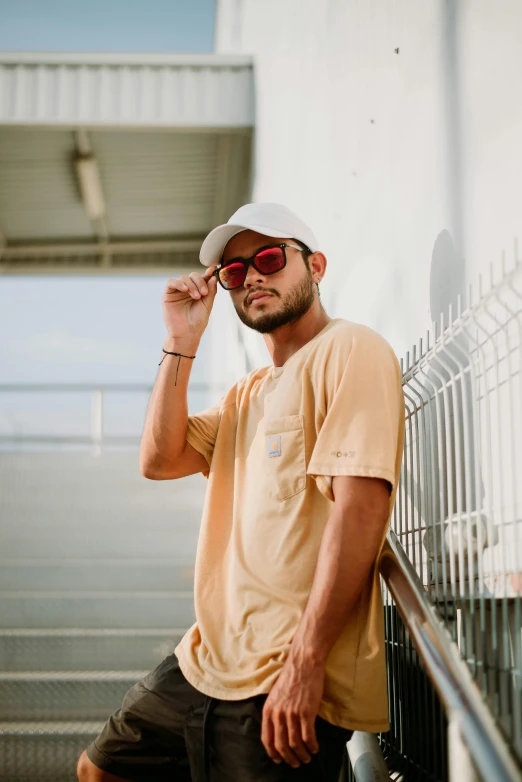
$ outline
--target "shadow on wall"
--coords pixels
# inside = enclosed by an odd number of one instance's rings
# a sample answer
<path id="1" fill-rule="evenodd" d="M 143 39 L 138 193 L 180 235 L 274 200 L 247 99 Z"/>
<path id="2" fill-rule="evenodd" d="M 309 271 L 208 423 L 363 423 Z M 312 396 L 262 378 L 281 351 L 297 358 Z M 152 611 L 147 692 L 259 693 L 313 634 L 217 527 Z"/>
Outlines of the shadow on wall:
<path id="1" fill-rule="evenodd" d="M 433 248 L 430 275 L 430 315 L 435 324 L 434 339 L 441 336 L 441 314 L 444 315 L 443 328 L 447 335 L 443 344 L 429 360 L 428 366 L 418 372 L 416 380 L 418 387 L 415 396 L 419 395 L 428 402 L 427 409 L 428 442 L 423 443 L 425 464 L 431 478 L 425 486 L 417 488 L 417 492 L 422 491 L 429 497 L 426 507 L 430 509 L 430 516 L 423 542 L 434 570 L 432 576 L 439 584 L 438 563 L 449 560 L 451 548 L 449 537 L 459 533 L 454 528 L 455 513 L 475 512 L 482 507 L 484 488 L 475 463 L 477 430 L 475 389 L 476 383 L 474 368 L 471 364 L 470 344 L 466 332 L 454 332 L 449 328 L 457 316 L 458 297 L 461 296 L 463 312 L 465 308 L 465 266 L 463 257 L 457 252 L 451 234 L 445 228 L 437 237 Z M 482 516 L 474 518 L 471 528 L 471 545 L 478 539 L 485 541 L 486 535 L 479 537 L 478 524 L 485 524 Z M 465 486 L 458 477 L 466 475 L 466 459 L 469 464 L 469 483 Z M 465 580 L 468 576 L 465 563 L 461 575 Z"/>
<path id="2" fill-rule="evenodd" d="M 465 271 L 464 260 L 457 252 L 451 234 L 445 229 L 438 234 L 433 248 L 430 275 L 430 316 L 432 321 L 440 322 L 440 315 L 444 312 L 444 319 L 447 326 L 448 308 L 452 304 L 453 318 L 456 314 L 458 295 L 461 295 L 463 309 L 465 305 Z"/>

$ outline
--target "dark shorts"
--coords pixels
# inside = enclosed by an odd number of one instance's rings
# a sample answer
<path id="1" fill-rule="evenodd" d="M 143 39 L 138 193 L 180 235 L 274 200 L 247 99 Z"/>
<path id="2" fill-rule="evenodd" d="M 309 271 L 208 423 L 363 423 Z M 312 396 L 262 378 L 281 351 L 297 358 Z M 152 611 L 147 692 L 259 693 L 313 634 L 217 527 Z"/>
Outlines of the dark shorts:
<path id="1" fill-rule="evenodd" d="M 338 782 L 350 731 L 334 726 L 318 717 L 316 727 L 320 751 L 309 764 L 293 769 L 286 764 L 275 764 L 268 756 L 260 740 L 262 711 L 266 694 L 239 701 L 226 701 L 205 696 L 189 684 L 181 672 L 175 655 L 170 655 L 152 672 L 128 691 L 121 707 L 107 722 L 100 735 L 87 749 L 88 758 L 101 769 L 134 782 L 254 782 Z"/>

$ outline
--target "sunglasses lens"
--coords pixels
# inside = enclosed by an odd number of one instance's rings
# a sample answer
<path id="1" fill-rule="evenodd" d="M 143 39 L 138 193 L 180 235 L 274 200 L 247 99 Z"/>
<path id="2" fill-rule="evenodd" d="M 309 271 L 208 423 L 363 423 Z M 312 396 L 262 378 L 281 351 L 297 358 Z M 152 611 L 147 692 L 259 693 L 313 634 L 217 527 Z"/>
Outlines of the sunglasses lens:
<path id="1" fill-rule="evenodd" d="M 283 249 L 279 247 L 269 248 L 258 253 L 255 257 L 255 264 L 260 272 L 263 274 L 272 274 L 284 268 L 285 264 L 285 259 Z"/>
<path id="2" fill-rule="evenodd" d="M 262 274 L 270 275 L 283 269 L 285 265 L 285 258 L 283 249 L 279 247 L 264 249 L 253 257 L 253 266 Z M 220 281 L 225 288 L 229 290 L 243 285 L 246 277 L 246 271 L 245 264 L 233 262 L 219 269 L 219 277 Z"/>
<path id="3" fill-rule="evenodd" d="M 245 266 L 241 263 L 232 263 L 221 268 L 219 272 L 219 278 L 221 282 L 226 289 L 232 289 L 241 286 L 244 282 L 246 275 Z"/>

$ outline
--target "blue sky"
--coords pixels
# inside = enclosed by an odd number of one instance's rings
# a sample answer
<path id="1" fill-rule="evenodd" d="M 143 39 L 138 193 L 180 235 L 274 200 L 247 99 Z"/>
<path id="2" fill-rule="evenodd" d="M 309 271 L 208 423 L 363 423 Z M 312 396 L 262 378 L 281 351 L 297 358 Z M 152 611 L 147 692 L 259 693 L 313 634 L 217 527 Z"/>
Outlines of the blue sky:
<path id="1" fill-rule="evenodd" d="M 0 278 L 0 332 L 3 336 L 0 345 L 0 384 L 121 383 L 154 384 L 165 334 L 161 306 L 161 300 L 165 282 L 165 276 L 121 277 L 21 277 Z M 3 393 L 0 397 L 0 434 L 26 433 L 41 434 L 85 434 L 89 432 L 91 400 L 89 394 L 19 393 Z M 110 394 L 106 399 L 106 427 L 113 433 L 139 435 L 149 394 L 134 393 L 128 394 Z M 194 382 L 204 383 L 208 366 L 208 346 L 204 337 L 191 375 Z M 222 393 L 213 390 L 206 394 L 196 391 L 191 394 L 190 406 L 193 413 L 214 402 Z"/>
<path id="2" fill-rule="evenodd" d="M 161 296 L 168 272 L 162 277 L 0 277 L 0 383 L 107 382 L 153 382 L 165 333 L 161 311 Z M 121 51 L 212 52 L 214 25 L 214 0 L 90 0 L 86 2 L 70 0 L 0 0 L 0 51 Z M 36 402 L 24 396 L 9 399 L 4 396 L 0 401 L 0 432 L 12 428 L 13 416 L 19 420 L 22 429 L 34 419 Z"/>
<path id="3" fill-rule="evenodd" d="M 0 0 L 0 50 L 70 51 L 207 52 L 212 50 L 214 25 L 214 0 L 87 0 Z"/>

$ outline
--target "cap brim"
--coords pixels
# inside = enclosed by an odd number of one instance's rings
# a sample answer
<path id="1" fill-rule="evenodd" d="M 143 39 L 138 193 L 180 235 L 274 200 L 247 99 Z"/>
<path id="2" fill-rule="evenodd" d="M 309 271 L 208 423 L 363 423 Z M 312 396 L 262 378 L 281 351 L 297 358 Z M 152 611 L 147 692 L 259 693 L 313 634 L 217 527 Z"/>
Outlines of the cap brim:
<path id="1" fill-rule="evenodd" d="M 205 239 L 201 247 L 200 254 L 200 261 L 203 265 L 208 266 L 219 264 L 221 261 L 224 249 L 232 237 L 245 230 L 251 230 L 264 235 L 275 238 L 293 238 L 291 234 L 282 233 L 271 228 L 257 225 L 233 225 L 228 223 L 219 226 L 212 230 Z"/>

